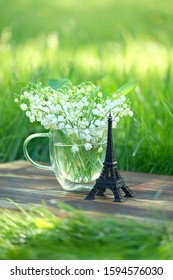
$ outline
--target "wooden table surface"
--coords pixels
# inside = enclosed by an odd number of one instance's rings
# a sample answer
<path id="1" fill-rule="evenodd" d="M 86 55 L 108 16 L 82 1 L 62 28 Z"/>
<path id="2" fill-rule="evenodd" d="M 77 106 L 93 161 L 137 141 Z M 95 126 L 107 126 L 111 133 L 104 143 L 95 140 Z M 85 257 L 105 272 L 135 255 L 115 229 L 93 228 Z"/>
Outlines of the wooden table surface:
<path id="1" fill-rule="evenodd" d="M 169 222 L 173 221 L 173 176 L 165 176 L 131 172 L 120 172 L 127 184 L 135 194 L 135 198 L 127 198 L 121 203 L 113 202 L 113 197 L 111 193 L 107 192 L 105 198 L 96 197 L 96 200 L 89 201 L 83 200 L 87 193 L 77 192 L 67 192 L 62 189 L 52 172 L 44 171 L 35 168 L 25 161 L 17 161 L 9 163 L 0 164 L 0 208 L 16 209 L 17 207 L 16 203 L 26 209 L 28 209 L 34 205 L 39 207 L 44 203 L 54 212 L 58 215 L 59 211 L 57 204 L 62 202 L 81 210 L 86 211 L 89 213 L 114 215 L 119 217 L 123 216 L 139 219 L 157 220 L 158 221 L 168 220 Z"/>

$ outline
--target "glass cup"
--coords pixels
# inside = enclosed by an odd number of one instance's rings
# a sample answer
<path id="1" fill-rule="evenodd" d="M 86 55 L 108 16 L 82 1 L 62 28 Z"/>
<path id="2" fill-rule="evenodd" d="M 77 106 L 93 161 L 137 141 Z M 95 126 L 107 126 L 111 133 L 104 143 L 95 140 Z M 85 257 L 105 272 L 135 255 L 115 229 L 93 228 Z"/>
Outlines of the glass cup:
<path id="1" fill-rule="evenodd" d="M 106 151 L 107 133 L 107 128 L 84 129 L 80 128 L 69 128 L 71 129 L 52 130 L 48 133 L 39 133 L 33 134 L 25 139 L 24 144 L 24 154 L 27 160 L 33 165 L 38 168 L 45 170 L 53 171 L 57 179 L 64 190 L 71 191 L 77 191 L 90 190 L 94 185 L 96 180 L 99 176 L 102 169 L 102 164 L 104 160 Z M 31 139 L 39 137 L 49 137 L 49 151 L 51 166 L 42 165 L 32 160 L 28 153 L 27 146 Z"/>

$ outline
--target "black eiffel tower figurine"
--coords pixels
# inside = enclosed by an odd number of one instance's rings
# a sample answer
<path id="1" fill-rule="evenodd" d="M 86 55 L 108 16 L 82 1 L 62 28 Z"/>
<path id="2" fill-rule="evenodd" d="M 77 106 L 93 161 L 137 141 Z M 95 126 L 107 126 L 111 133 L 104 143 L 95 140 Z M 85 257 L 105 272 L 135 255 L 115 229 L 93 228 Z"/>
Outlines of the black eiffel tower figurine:
<path id="1" fill-rule="evenodd" d="M 103 168 L 101 173 L 97 180 L 96 178 L 96 183 L 85 198 L 85 200 L 93 200 L 95 195 L 100 196 L 104 196 L 104 191 L 105 193 L 107 187 L 109 189 L 113 192 L 114 198 L 113 202 L 121 202 L 122 198 L 120 190 L 121 188 L 124 192 L 126 197 L 133 197 L 135 196 L 125 183 L 123 176 L 122 178 L 117 168 L 117 163 L 115 159 L 114 151 L 113 147 L 112 126 L 112 117 L 110 112 L 108 119 L 108 129 L 107 142 L 107 146 L 105 160 L 103 164 Z"/>

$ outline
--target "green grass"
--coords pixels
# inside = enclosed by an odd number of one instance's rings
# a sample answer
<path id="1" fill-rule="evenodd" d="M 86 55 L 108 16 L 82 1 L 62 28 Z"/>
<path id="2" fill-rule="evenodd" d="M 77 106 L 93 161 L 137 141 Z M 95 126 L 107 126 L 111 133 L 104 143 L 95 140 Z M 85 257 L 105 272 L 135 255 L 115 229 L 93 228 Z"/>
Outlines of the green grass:
<path id="1" fill-rule="evenodd" d="M 165 225 L 164 223 L 159 225 L 148 223 L 143 224 L 126 218 L 122 220 L 115 218 L 109 218 L 106 216 L 103 218 L 95 218 L 87 217 L 85 214 L 61 204 L 62 218 L 56 216 L 46 208 L 36 209 L 27 214 L 22 208 L 22 213 L 13 213 L 9 211 L 1 212 L 0 226 L 1 230 L 0 241 L 0 260 L 13 259 L 38 259 L 67 259 L 71 260 L 75 259 L 79 260 L 86 259 L 115 259 L 122 260 L 139 259 L 153 260 L 151 259 L 171 260 L 173 257 L 173 246 L 172 225 Z"/>
<path id="2" fill-rule="evenodd" d="M 20 87 L 17 83 L 31 81 L 35 82 L 42 81 L 46 83 L 50 78 L 68 77 L 74 83 L 90 80 L 104 88 L 107 95 L 111 91 L 132 80 L 139 79 L 139 86 L 136 92 L 130 96 L 135 118 L 122 120 L 116 131 L 115 139 L 117 160 L 121 169 L 173 175 L 173 131 L 172 127 L 173 111 L 172 95 L 173 81 L 172 76 L 173 44 L 173 32 L 171 4 L 170 0 L 161 1 L 153 0 L 128 0 L 116 1 L 112 0 L 72 1 L 68 0 L 50 1 L 46 0 L 30 1 L 15 0 L 15 4 L 11 1 L 0 0 L 0 29 L 1 34 L 0 47 L 0 161 L 5 162 L 23 158 L 23 151 L 22 147 L 24 139 L 32 133 L 43 131 L 39 124 L 29 124 L 26 118 L 13 101 L 13 93 L 19 91 Z M 48 161 L 48 146 L 46 141 L 34 141 L 30 146 L 30 151 L 34 159 Z M 58 44 L 55 48 L 51 42 L 50 35 L 53 31 L 58 34 Z"/>

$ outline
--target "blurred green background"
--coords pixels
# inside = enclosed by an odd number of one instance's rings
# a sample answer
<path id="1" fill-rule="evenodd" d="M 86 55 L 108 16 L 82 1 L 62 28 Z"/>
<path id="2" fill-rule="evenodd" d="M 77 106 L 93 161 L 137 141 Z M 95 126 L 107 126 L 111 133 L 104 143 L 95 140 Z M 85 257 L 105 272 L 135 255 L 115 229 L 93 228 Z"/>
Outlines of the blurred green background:
<path id="1" fill-rule="evenodd" d="M 65 77 L 71 79 L 74 84 L 89 80 L 101 86 L 108 94 L 127 82 L 138 79 L 139 85 L 135 93 L 130 95 L 134 117 L 125 119 L 120 122 L 115 134 L 115 143 L 117 160 L 121 169 L 173 175 L 173 104 L 172 100 L 173 96 L 172 66 L 173 58 L 173 16 L 171 0 L 160 1 L 154 0 L 95 0 L 89 1 L 71 0 L 59 0 L 55 1 L 41 0 L 10 1 L 0 0 L 0 163 L 24 158 L 22 146 L 24 139 L 30 134 L 44 130 L 38 123 L 30 124 L 24 114 L 13 101 L 13 94 L 21 89 L 17 82 L 42 81 L 46 83 L 50 78 L 58 78 Z M 48 143 L 42 139 L 33 141 L 29 147 L 32 157 L 38 160 L 49 161 L 48 152 Z"/>

